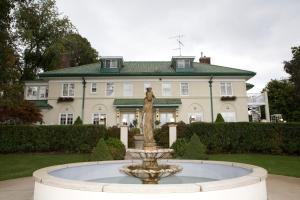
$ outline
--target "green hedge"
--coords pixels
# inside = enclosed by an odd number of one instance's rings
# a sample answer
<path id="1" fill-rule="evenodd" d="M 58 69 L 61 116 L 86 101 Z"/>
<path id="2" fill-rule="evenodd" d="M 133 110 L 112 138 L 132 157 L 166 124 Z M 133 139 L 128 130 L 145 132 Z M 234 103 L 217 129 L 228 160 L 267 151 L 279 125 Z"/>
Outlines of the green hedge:
<path id="1" fill-rule="evenodd" d="M 104 126 L 90 125 L 58 125 L 44 126 L 22 125 L 0 125 L 0 153 L 27 152 L 77 152 L 86 153 L 90 152 L 96 144 L 100 138 L 105 138 L 109 137 L 106 129 Z"/>
<path id="2" fill-rule="evenodd" d="M 280 154 L 293 154 L 300 155 L 300 123 L 255 123 L 240 122 L 236 123 L 194 123 L 186 125 L 180 124 L 180 130 L 178 136 L 180 138 L 184 138 L 189 139 L 193 133 L 197 134 L 202 142 L 207 146 L 208 153 L 246 153 L 250 152 L 255 153 Z M 168 133 L 166 133 L 166 127 L 163 127 L 155 132 L 156 138 L 159 137 L 158 144 L 168 148 Z"/>

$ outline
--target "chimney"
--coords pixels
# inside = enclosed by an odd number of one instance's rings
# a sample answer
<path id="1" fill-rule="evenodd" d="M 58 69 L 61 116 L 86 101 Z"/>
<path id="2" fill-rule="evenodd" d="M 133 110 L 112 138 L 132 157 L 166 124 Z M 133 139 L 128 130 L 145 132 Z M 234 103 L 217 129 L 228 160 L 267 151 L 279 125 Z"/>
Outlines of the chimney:
<path id="1" fill-rule="evenodd" d="M 205 64 L 211 64 L 211 62 L 210 57 L 203 56 L 203 52 L 201 52 L 201 56 L 199 60 L 200 63 Z"/>

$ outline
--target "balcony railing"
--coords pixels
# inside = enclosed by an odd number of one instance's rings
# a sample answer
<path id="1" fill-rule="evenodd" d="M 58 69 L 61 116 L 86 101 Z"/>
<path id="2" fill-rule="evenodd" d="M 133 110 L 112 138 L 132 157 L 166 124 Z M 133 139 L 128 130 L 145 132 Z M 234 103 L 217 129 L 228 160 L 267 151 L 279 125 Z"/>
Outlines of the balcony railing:
<path id="1" fill-rule="evenodd" d="M 266 104 L 265 95 L 264 93 L 249 93 L 247 94 L 248 98 L 248 105 L 253 106 L 257 106 L 264 105 Z"/>

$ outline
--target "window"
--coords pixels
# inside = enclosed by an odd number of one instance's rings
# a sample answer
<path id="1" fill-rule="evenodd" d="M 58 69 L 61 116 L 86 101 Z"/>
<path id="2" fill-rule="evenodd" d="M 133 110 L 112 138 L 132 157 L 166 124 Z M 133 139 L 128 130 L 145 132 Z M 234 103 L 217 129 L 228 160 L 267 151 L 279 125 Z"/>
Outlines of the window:
<path id="1" fill-rule="evenodd" d="M 64 83 L 63 86 L 63 97 L 73 97 L 74 95 L 74 90 L 75 88 L 74 83 Z"/>
<path id="2" fill-rule="evenodd" d="M 40 86 L 39 89 L 39 99 L 46 99 L 48 96 L 48 87 L 44 86 Z"/>
<path id="3" fill-rule="evenodd" d="M 181 90 L 181 96 L 188 96 L 189 94 L 189 84 L 185 82 L 184 82 L 180 84 Z"/>
<path id="4" fill-rule="evenodd" d="M 185 60 L 177 60 L 177 68 L 185 68 Z"/>
<path id="5" fill-rule="evenodd" d="M 118 66 L 118 60 L 104 60 L 104 66 L 107 68 L 117 68 Z"/>
<path id="6" fill-rule="evenodd" d="M 230 96 L 234 95 L 232 93 L 232 86 L 231 82 L 222 82 L 220 83 L 221 89 L 221 96 Z"/>
<path id="7" fill-rule="evenodd" d="M 26 93 L 27 98 L 25 99 L 34 100 L 38 99 L 38 87 L 36 86 L 28 86 L 27 89 L 27 93 L 26 91 L 27 95 Z"/>
<path id="8" fill-rule="evenodd" d="M 60 124 L 63 125 L 67 125 L 65 124 L 69 125 L 73 124 L 73 114 L 67 113 L 61 113 L 60 116 Z"/>
<path id="9" fill-rule="evenodd" d="M 95 113 L 94 112 L 93 117 L 92 121 L 93 119 L 93 124 L 98 124 L 96 125 L 101 124 L 105 124 L 106 116 L 105 114 Z"/>
<path id="10" fill-rule="evenodd" d="M 97 91 L 97 84 L 95 83 L 91 83 L 91 93 L 96 93 Z"/>
<path id="11" fill-rule="evenodd" d="M 171 83 L 162 83 L 162 96 L 171 96 Z"/>
<path id="12" fill-rule="evenodd" d="M 109 82 L 107 83 L 106 84 L 106 96 L 113 96 L 114 94 L 114 83 L 113 82 Z"/>
<path id="13" fill-rule="evenodd" d="M 132 83 L 124 83 L 123 86 L 123 95 L 126 96 L 133 96 L 133 87 Z"/>
<path id="14" fill-rule="evenodd" d="M 144 90 L 146 93 L 146 89 L 151 87 L 151 83 L 144 83 Z"/>
<path id="15" fill-rule="evenodd" d="M 189 118 L 189 123 L 196 122 L 197 122 L 203 121 L 203 113 L 190 113 L 188 114 Z"/>
<path id="16" fill-rule="evenodd" d="M 173 113 L 160 113 L 160 125 L 163 125 L 169 122 L 171 122 L 171 120 L 173 117 Z"/>
<path id="17" fill-rule="evenodd" d="M 225 122 L 235 122 L 236 121 L 236 117 L 235 112 L 222 112 L 221 114 L 224 119 Z"/>
<path id="18" fill-rule="evenodd" d="M 129 125 L 134 123 L 133 122 L 135 119 L 135 114 L 133 113 L 123 113 L 122 116 L 122 123 L 125 122 Z"/>

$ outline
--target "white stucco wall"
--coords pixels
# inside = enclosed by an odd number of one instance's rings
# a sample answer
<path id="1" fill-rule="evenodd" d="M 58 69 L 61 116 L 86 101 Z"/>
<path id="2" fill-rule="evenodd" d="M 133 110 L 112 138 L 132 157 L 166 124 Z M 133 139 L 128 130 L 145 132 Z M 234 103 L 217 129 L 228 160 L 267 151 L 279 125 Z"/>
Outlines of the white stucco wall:
<path id="1" fill-rule="evenodd" d="M 210 78 L 188 77 L 130 77 L 108 78 L 99 77 L 95 78 L 87 78 L 86 81 L 84 117 L 84 124 L 92 124 L 92 114 L 95 113 L 107 114 L 107 126 L 116 125 L 117 121 L 116 110 L 113 104 L 114 98 L 144 98 L 144 83 L 150 83 L 156 98 L 181 98 L 182 104 L 178 109 L 178 114 L 177 121 L 189 122 L 189 118 L 188 113 L 192 113 L 199 112 L 203 113 L 203 120 L 207 122 L 211 122 L 211 108 L 209 94 L 210 94 L 208 82 Z M 49 110 L 43 110 L 42 114 L 43 114 L 45 124 L 59 124 L 59 113 L 74 113 L 74 121 L 79 115 L 81 118 L 82 112 L 82 97 L 83 93 L 82 80 L 78 78 L 79 79 L 59 80 L 48 80 L 49 87 L 48 102 L 53 108 Z M 236 121 L 248 121 L 247 100 L 245 78 L 223 77 L 213 79 L 212 90 L 214 114 L 214 118 L 216 118 L 217 114 L 223 112 L 236 112 Z M 57 103 L 58 97 L 62 96 L 62 87 L 63 83 L 75 83 L 75 92 L 74 101 L 72 102 Z M 223 81 L 232 83 L 233 96 L 236 96 L 236 100 L 232 101 L 221 101 L 220 84 Z M 133 96 L 123 96 L 123 84 L 124 82 L 133 84 Z M 189 96 L 181 96 L 180 91 L 180 82 L 189 82 Z M 162 83 L 165 82 L 171 83 L 171 96 L 162 96 Z M 114 82 L 114 95 L 109 97 L 105 96 L 106 82 Z M 94 81 L 97 85 L 97 93 L 91 93 L 91 85 Z M 131 111 L 135 112 L 134 107 Z"/>

